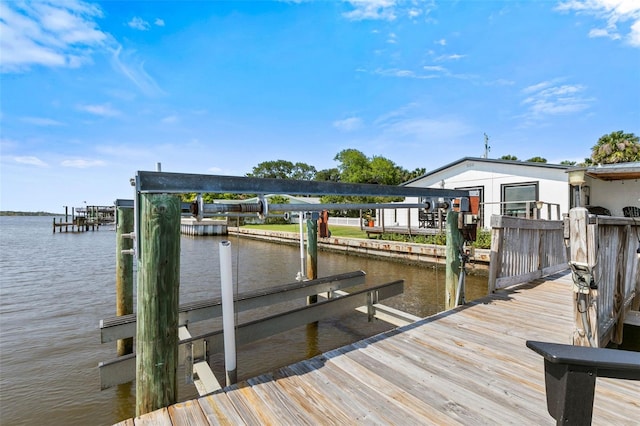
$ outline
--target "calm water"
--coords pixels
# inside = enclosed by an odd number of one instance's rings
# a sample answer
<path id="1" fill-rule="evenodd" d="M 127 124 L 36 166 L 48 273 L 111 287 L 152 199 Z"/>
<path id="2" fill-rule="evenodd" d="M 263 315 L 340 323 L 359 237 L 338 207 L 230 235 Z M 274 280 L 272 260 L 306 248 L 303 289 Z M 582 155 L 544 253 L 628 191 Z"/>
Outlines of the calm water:
<path id="1" fill-rule="evenodd" d="M 100 391 L 97 363 L 115 357 L 115 344 L 100 344 L 98 321 L 115 314 L 115 232 L 106 228 L 96 232 L 52 234 L 50 217 L 0 217 L 0 425 L 38 424 L 81 425 L 111 424 L 134 415 L 135 397 L 133 384 Z M 361 314 L 349 313 L 342 317 L 320 322 L 317 336 L 308 336 L 306 326 L 252 345 L 238 348 L 238 379 L 247 378 L 392 328 L 379 320 L 369 324 Z M 319 277 L 361 269 L 367 272 L 367 284 L 377 284 L 398 279 L 405 279 L 405 293 L 383 303 L 420 316 L 426 316 L 442 310 L 444 305 L 444 271 L 425 266 L 412 266 L 345 255 L 320 252 L 318 263 Z M 299 252 L 297 248 L 229 237 L 233 248 L 235 279 L 239 292 L 293 282 L 299 267 Z M 218 245 L 222 238 L 214 237 L 199 238 L 183 237 L 181 241 L 181 303 L 219 296 Z M 468 277 L 467 299 L 483 296 L 486 291 L 486 278 Z M 193 387 L 182 383 L 183 372 L 179 372 L 181 400 L 198 396 Z M 220 381 L 224 380 L 224 369 L 221 357 L 215 357 L 212 364 Z"/>

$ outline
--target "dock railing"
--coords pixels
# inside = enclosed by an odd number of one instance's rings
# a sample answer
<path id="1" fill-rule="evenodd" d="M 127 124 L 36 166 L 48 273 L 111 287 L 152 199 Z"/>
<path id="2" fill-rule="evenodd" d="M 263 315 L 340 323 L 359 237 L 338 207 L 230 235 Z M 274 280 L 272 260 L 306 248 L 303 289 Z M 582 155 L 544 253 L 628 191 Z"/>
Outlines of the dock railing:
<path id="1" fill-rule="evenodd" d="M 519 218 L 510 216 L 501 216 L 493 215 L 491 219 L 492 234 L 488 285 L 490 293 L 498 289 L 526 282 L 567 269 L 567 258 L 562 221 L 540 220 Z"/>
<path id="2" fill-rule="evenodd" d="M 570 261 L 574 276 L 575 304 L 574 302 L 575 326 L 572 344 L 584 346 L 604 347 L 610 342 L 618 344 L 622 342 L 623 326 L 627 317 L 631 317 L 630 312 L 638 311 L 640 307 L 640 256 L 637 252 L 640 248 L 640 218 L 615 217 L 592 215 L 584 208 L 574 208 L 569 213 L 570 229 Z"/>

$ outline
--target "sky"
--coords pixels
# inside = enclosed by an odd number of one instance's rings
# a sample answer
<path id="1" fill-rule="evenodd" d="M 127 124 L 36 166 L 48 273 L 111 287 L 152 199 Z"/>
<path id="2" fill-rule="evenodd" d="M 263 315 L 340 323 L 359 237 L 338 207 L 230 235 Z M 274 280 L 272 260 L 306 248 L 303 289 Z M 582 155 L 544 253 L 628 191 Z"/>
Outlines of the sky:
<path id="1" fill-rule="evenodd" d="M 110 205 L 118 198 L 134 198 L 130 180 L 140 170 L 155 170 L 158 162 L 166 172 L 243 176 L 263 161 L 282 160 L 311 164 L 319 170 L 336 167 L 335 155 L 345 149 L 358 149 L 368 157 L 381 156 L 406 169 L 435 169 L 465 157 L 483 157 L 487 134 L 490 159 L 512 154 L 522 161 L 539 155 L 551 163 L 585 160 L 600 136 L 619 130 L 640 135 L 640 2 L 636 0 L 497 1 L 328 0 L 266 1 L 120 1 L 88 2 L 74 1 L 0 1 L 0 210 L 64 212 L 63 206 Z"/>

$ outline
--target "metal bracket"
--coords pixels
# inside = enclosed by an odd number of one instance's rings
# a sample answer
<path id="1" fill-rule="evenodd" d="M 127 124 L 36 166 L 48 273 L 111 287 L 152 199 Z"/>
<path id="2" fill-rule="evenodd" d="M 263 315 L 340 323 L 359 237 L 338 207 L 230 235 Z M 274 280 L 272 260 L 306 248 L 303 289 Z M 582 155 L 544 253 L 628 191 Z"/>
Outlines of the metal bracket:
<path id="1" fill-rule="evenodd" d="M 575 293 L 589 294 L 590 290 L 598 288 L 593 276 L 593 267 L 592 267 L 585 263 L 579 262 L 568 262 L 571 269 L 574 286 L 573 288 Z"/>
<path id="2" fill-rule="evenodd" d="M 269 214 L 269 208 L 268 201 L 264 194 L 260 194 L 258 197 L 259 204 L 261 205 L 261 210 L 256 213 L 261 220 L 267 218 Z"/>

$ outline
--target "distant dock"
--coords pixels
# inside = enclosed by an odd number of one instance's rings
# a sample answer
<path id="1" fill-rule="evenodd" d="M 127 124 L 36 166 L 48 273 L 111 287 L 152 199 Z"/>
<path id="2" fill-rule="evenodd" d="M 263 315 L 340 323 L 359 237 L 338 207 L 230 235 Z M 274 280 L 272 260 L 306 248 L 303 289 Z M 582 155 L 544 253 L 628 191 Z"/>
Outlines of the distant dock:
<path id="1" fill-rule="evenodd" d="M 83 232 L 99 230 L 99 227 L 105 225 L 111 225 L 115 224 L 115 206 L 90 206 L 75 208 L 71 207 L 71 214 L 69 214 L 69 207 L 65 206 L 65 212 L 64 217 L 60 217 L 57 222 L 55 216 L 53 219 L 53 233 L 60 232 Z"/>
<path id="2" fill-rule="evenodd" d="M 185 235 L 196 236 L 226 235 L 228 234 L 227 220 L 222 220 L 206 219 L 198 220 L 194 218 L 181 218 L 181 234 Z"/>

